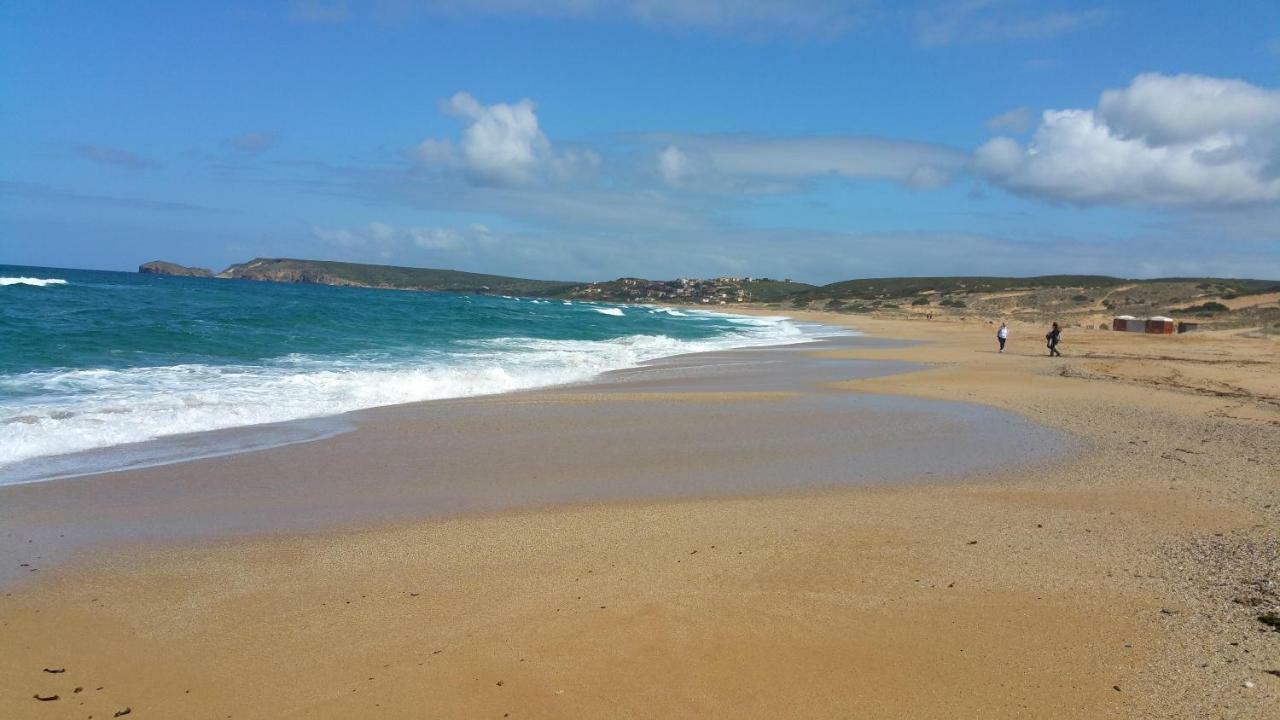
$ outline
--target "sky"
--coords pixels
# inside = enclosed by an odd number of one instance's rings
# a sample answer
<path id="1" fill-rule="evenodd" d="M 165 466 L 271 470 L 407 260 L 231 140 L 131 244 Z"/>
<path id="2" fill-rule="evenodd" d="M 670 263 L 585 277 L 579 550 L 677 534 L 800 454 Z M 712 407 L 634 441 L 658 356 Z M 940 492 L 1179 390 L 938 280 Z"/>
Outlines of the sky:
<path id="1" fill-rule="evenodd" d="M 751 275 L 823 283 L 859 277 L 1095 273 L 1134 277 L 1207 276 L 1280 279 L 1280 2 L 1082 2 L 1011 0 L 283 0 L 108 3 L 20 0 L 0 4 L 0 264 L 128 270 L 156 258 L 217 269 L 255 257 L 294 257 L 430 267 L 577 281 L 640 277 Z"/>

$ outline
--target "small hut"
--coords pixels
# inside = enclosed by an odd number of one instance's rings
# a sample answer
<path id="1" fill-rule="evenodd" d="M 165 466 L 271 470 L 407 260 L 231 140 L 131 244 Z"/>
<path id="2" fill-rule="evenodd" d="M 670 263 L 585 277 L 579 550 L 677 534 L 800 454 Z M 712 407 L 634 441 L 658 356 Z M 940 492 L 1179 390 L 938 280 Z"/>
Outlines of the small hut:
<path id="1" fill-rule="evenodd" d="M 1153 316 L 1146 321 L 1146 332 L 1150 334 L 1173 334 L 1175 329 L 1175 321 L 1171 318 L 1160 316 Z"/>
<path id="2" fill-rule="evenodd" d="M 1112 328 L 1113 331 L 1128 331 L 1145 332 L 1145 323 L 1136 319 L 1135 317 L 1128 315 L 1117 316 L 1113 319 Z"/>
<path id="3" fill-rule="evenodd" d="M 1191 332 L 1198 332 L 1201 328 L 1200 323 L 1190 322 L 1179 322 L 1177 325 L 1177 333 L 1181 334 Z"/>

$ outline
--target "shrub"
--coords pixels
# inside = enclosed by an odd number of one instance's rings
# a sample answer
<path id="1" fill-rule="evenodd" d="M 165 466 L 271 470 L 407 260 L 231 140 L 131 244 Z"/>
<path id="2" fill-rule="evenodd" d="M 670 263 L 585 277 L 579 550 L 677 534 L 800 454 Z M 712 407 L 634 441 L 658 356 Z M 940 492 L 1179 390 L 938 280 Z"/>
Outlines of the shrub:
<path id="1" fill-rule="evenodd" d="M 1184 312 L 1188 312 L 1202 314 L 1221 312 L 1228 312 L 1230 309 L 1224 304 L 1216 302 L 1208 302 L 1197 306 L 1190 306 L 1184 309 Z"/>
<path id="2" fill-rule="evenodd" d="M 930 303 L 929 298 L 921 296 L 912 301 L 912 306 L 920 306 L 929 305 Z"/>
<path id="3" fill-rule="evenodd" d="M 1091 302 L 1092 298 L 1086 295 L 1076 295 L 1071 299 L 1076 302 Z"/>

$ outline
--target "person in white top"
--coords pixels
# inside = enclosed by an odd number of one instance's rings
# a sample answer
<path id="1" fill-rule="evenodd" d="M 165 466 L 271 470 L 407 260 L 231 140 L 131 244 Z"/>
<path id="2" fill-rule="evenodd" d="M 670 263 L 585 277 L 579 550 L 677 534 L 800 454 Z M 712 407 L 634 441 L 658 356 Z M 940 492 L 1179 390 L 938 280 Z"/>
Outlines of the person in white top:
<path id="1" fill-rule="evenodd" d="M 1008 328 L 1006 323 L 1002 322 L 997 332 L 997 337 L 999 344 L 999 352 L 1003 354 L 1005 347 L 1008 336 Z"/>

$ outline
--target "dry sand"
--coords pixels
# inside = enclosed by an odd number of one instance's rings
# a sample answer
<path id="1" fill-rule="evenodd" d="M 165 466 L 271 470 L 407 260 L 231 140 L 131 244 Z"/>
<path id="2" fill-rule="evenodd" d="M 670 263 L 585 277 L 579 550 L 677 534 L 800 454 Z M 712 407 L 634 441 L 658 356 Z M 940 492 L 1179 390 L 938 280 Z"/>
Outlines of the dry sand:
<path id="1" fill-rule="evenodd" d="M 1041 329 L 1014 324 L 1009 354 L 995 355 L 994 328 L 982 322 L 858 320 L 857 326 L 875 335 L 921 341 L 917 346 L 824 350 L 829 360 L 851 357 L 933 363 L 921 372 L 856 379 L 819 378 L 831 398 L 889 394 L 989 404 L 1070 434 L 1076 449 L 1023 465 L 1019 447 L 985 439 L 983 452 L 1006 470 L 965 464 L 964 481 L 766 492 L 759 496 L 588 503 L 268 537 L 155 541 L 42 568 L 0 599 L 0 718 L 107 718 L 127 707 L 138 718 L 427 717 L 1275 717 L 1279 711 L 1280 638 L 1256 617 L 1280 609 L 1280 348 L 1274 340 L 1215 335 L 1164 337 L 1068 330 L 1061 359 L 1042 357 Z M 240 477 L 239 491 L 276 498 L 280 514 L 305 506 L 301 465 L 317 476 L 338 472 L 351 450 L 412 441 L 413 411 L 398 421 L 324 442 L 115 476 L 130 502 L 110 505 L 110 485 L 61 485 L 106 488 L 93 497 L 122 513 L 203 512 L 148 486 L 147 477 Z M 645 417 L 683 418 L 703 405 L 745 415 L 804 401 L 796 388 L 748 388 L 736 394 L 702 381 L 707 398 L 653 386 L 606 393 L 550 393 L 535 401 L 556 408 L 644 408 Z M 799 416 L 738 431 L 746 449 L 784 433 Z M 647 452 L 631 438 L 622 456 L 685 467 L 660 444 Z M 249 472 L 269 460 L 292 479 L 288 492 Z M 364 462 L 394 476 L 404 455 L 393 452 Z M 70 500 L 40 519 L 53 524 L 85 510 Z M 706 466 L 733 461 L 711 452 Z"/>

